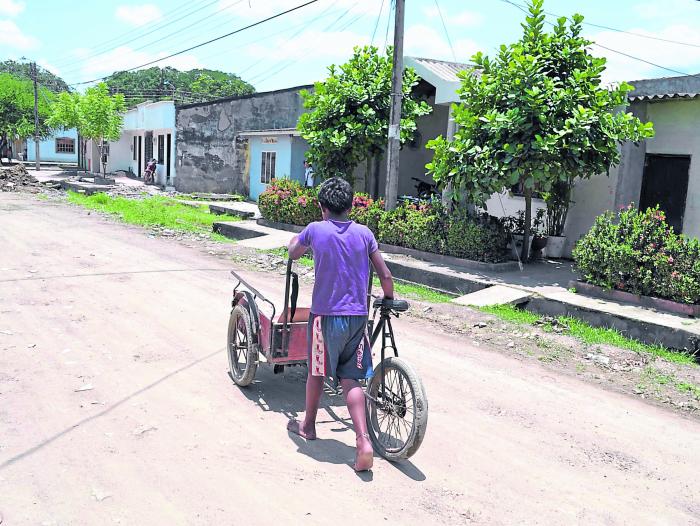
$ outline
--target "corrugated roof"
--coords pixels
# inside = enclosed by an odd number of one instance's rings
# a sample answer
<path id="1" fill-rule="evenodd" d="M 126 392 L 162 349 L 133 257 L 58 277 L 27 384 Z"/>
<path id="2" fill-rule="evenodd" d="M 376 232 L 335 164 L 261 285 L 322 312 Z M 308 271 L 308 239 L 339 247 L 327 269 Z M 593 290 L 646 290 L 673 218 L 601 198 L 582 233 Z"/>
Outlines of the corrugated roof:
<path id="1" fill-rule="evenodd" d="M 459 82 L 460 80 L 457 74 L 461 71 L 472 68 L 471 64 L 452 62 L 433 59 L 414 57 L 410 57 L 415 61 L 431 71 L 433 73 L 440 78 L 448 82 Z"/>
<path id="2" fill-rule="evenodd" d="M 631 102 L 640 101 L 658 101 L 674 99 L 693 99 L 699 97 L 700 93 L 663 93 L 661 94 L 654 94 L 634 96 L 633 94 L 629 94 L 628 98 Z"/>

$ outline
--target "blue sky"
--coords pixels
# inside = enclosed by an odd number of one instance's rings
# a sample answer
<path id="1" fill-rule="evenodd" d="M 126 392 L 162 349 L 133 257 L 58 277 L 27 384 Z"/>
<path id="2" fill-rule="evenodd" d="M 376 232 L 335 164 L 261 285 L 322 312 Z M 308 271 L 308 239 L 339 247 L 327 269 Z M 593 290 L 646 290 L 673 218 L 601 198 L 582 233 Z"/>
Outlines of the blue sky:
<path id="1" fill-rule="evenodd" d="M 180 0 L 110 1 L 0 0 L 0 59 L 28 57 L 63 77 L 70 84 L 92 79 L 153 60 L 236 29 L 299 4 L 305 0 Z M 262 91 L 299 85 L 323 79 L 327 64 L 342 62 L 349 54 L 353 45 L 370 43 L 374 33 L 374 43 L 383 46 L 387 37 L 388 6 L 391 0 L 384 0 L 382 16 L 378 17 L 383 0 L 322 0 L 286 16 L 161 63 L 184 69 L 207 67 L 236 73 Z M 545 0 L 546 11 L 567 16 L 579 11 L 589 22 L 652 37 L 682 41 L 697 46 L 683 46 L 586 25 L 586 35 L 599 44 L 683 73 L 700 73 L 700 3 L 695 0 Z M 407 0 L 406 31 L 406 55 L 465 61 L 478 49 L 490 53 L 499 45 L 518 39 L 523 12 L 501 0 L 437 0 L 453 46 L 449 45 L 434 0 Z M 675 73 L 594 46 L 593 52 L 610 59 L 606 80 L 628 80 L 675 75 Z"/>

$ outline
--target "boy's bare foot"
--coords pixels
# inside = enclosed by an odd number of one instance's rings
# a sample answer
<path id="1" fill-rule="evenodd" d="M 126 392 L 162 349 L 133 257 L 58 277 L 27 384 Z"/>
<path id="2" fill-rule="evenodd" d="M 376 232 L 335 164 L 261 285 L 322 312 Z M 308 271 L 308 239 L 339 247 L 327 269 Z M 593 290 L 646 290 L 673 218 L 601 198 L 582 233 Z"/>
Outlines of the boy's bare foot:
<path id="1" fill-rule="evenodd" d="M 355 471 L 359 472 L 363 471 L 367 471 L 371 469 L 373 464 L 373 453 L 374 453 L 372 445 L 369 439 L 369 434 L 364 433 L 358 437 L 356 443 L 357 447 L 356 454 L 356 458 L 354 466 Z"/>
<path id="2" fill-rule="evenodd" d="M 315 428 L 305 429 L 299 421 L 295 420 L 290 420 L 287 426 L 287 430 L 298 435 L 307 440 L 316 440 L 316 433 Z"/>

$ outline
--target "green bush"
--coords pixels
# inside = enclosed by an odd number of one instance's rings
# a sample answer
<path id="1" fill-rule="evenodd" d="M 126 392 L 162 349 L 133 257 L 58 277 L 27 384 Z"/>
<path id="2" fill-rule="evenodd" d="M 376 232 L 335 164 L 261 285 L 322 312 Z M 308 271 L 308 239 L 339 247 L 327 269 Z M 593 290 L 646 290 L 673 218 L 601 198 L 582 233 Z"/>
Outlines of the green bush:
<path id="1" fill-rule="evenodd" d="M 476 219 L 466 214 L 454 214 L 446 221 L 445 238 L 445 254 L 461 258 L 489 262 L 499 262 L 504 260 L 505 248 L 508 241 L 507 234 L 501 222 L 495 218 L 485 214 Z"/>
<path id="2" fill-rule="evenodd" d="M 477 218 L 471 217 L 464 213 L 447 213 L 439 201 L 427 202 L 419 204 L 404 204 L 391 211 L 385 211 L 383 200 L 375 200 L 364 194 L 355 194 L 353 201 L 353 206 L 349 214 L 349 218 L 370 228 L 375 234 L 379 242 L 429 252 L 488 262 L 497 262 L 505 260 L 506 235 L 502 223 L 488 216 Z M 284 179 L 273 181 L 259 197 L 259 206 L 262 216 L 271 221 L 302 226 L 321 219 L 316 190 L 304 188 L 297 182 Z"/>
<path id="3" fill-rule="evenodd" d="M 573 252 L 577 270 L 585 281 L 600 286 L 646 296 L 653 296 L 691 304 L 700 303 L 700 244 L 698 240 L 675 234 L 672 229 L 665 221 L 665 215 L 658 207 L 640 211 L 629 205 L 616 215 L 608 212 L 598 217 L 590 231 L 577 244 Z"/>
<path id="4" fill-rule="evenodd" d="M 262 216 L 271 221 L 301 226 L 305 226 L 312 222 L 321 220 L 321 214 L 317 198 L 317 191 L 313 188 L 307 188 L 295 181 L 287 179 L 278 179 L 273 181 L 259 197 L 258 204 Z"/>

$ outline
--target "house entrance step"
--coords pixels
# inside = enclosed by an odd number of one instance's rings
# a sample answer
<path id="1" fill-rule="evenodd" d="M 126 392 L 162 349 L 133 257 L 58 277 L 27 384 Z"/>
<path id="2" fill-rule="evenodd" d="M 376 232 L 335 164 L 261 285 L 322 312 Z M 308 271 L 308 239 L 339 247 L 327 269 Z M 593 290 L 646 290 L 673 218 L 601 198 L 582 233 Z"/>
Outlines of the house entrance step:
<path id="1" fill-rule="evenodd" d="M 290 240 L 297 234 L 290 232 L 282 231 L 259 225 L 253 220 L 243 220 L 245 221 L 223 222 L 215 222 L 212 227 L 213 231 L 232 239 L 237 240 L 239 245 L 265 250 L 286 247 Z"/>
<path id="2" fill-rule="evenodd" d="M 494 285 L 454 299 L 453 302 L 462 305 L 480 307 L 509 304 L 510 305 L 517 305 L 527 302 L 533 295 L 534 293 L 515 288 L 501 285 Z"/>

